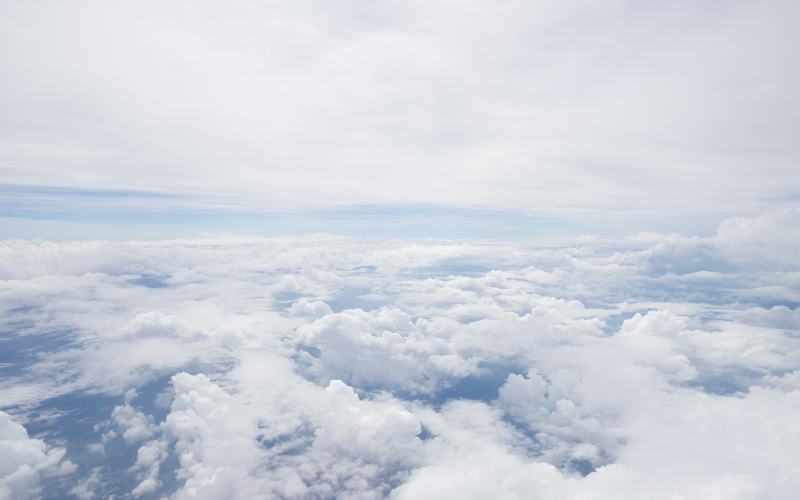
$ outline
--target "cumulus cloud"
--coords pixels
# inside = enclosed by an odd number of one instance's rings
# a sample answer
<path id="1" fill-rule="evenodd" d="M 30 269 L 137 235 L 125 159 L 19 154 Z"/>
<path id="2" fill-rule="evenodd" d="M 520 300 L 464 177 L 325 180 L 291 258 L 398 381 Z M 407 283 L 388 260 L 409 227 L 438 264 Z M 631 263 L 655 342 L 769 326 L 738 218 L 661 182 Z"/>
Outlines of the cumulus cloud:
<path id="1" fill-rule="evenodd" d="M 788 251 L 799 221 L 783 212 L 754 219 L 725 221 L 715 236 L 501 243 L 472 241 L 461 244 L 339 238 L 328 235 L 277 239 L 221 235 L 188 240 L 131 243 L 8 241 L 0 245 L 2 324 L 13 361 L 0 385 L 3 407 L 35 434 L 32 440 L 21 425 L 4 419 L 10 438 L 5 480 L 11 499 L 21 491 L 70 491 L 79 498 L 129 495 L 141 498 L 488 498 L 595 499 L 792 498 L 800 485 L 796 450 L 800 445 L 800 341 L 795 294 L 800 291 L 798 260 Z M 142 276 L 163 276 L 161 287 L 137 278 Z M 81 458 L 79 469 L 69 464 L 72 456 Z M 762 242 L 776 242 L 766 255 Z"/>
<path id="2" fill-rule="evenodd" d="M 176 337 L 186 339 L 190 339 L 208 334 L 199 329 L 193 328 L 174 316 L 165 315 L 158 311 L 150 311 L 152 312 L 138 314 L 131 324 L 131 334 L 135 337 Z"/>
<path id="3" fill-rule="evenodd" d="M 129 444 L 152 437 L 155 430 L 152 417 L 147 416 L 128 405 L 115 407 L 111 415 L 112 419 L 115 424 L 122 432 L 122 436 Z"/>
<path id="4" fill-rule="evenodd" d="M 64 475 L 75 471 L 76 466 L 68 460 L 64 460 L 66 449 L 62 448 L 49 447 L 42 439 L 31 439 L 23 426 L 13 421 L 8 413 L 0 411 L 0 496 L 3 500 L 37 498 L 42 492 L 40 484 L 42 477 Z"/>
<path id="5" fill-rule="evenodd" d="M 650 335 L 673 336 L 686 329 L 686 323 L 669 310 L 662 311 L 650 311 L 644 316 L 640 313 L 636 313 L 633 318 L 624 321 L 622 327 L 619 332 L 619 335 Z"/>
<path id="6" fill-rule="evenodd" d="M 321 317 L 332 313 L 331 309 L 324 301 L 316 301 L 310 302 L 306 299 L 301 300 L 293 303 L 289 310 L 289 316 L 306 316 Z"/>

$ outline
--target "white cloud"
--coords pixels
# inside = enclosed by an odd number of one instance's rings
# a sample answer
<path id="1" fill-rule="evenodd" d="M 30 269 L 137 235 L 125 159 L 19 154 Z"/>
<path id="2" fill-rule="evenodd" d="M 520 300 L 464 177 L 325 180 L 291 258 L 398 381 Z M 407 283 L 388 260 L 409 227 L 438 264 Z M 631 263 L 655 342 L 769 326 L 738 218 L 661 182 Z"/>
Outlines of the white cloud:
<path id="1" fill-rule="evenodd" d="M 328 235 L 276 239 L 208 235 L 200 239 L 133 243 L 8 241 L 0 247 L 2 326 L 9 333 L 5 346 L 19 353 L 0 384 L 0 397 L 40 439 L 29 439 L 20 424 L 8 424 L 38 463 L 64 463 L 64 453 L 79 453 L 92 464 L 60 479 L 57 486 L 78 496 L 125 494 L 174 498 L 251 498 L 258 495 L 291 498 L 528 498 L 533 491 L 543 499 L 792 498 L 800 484 L 795 450 L 800 446 L 800 344 L 796 303 L 777 304 L 759 289 L 769 285 L 799 291 L 797 260 L 788 251 L 797 220 L 781 213 L 752 220 L 726 222 L 717 236 L 705 238 L 673 236 L 647 242 L 595 239 L 544 244 L 477 242 L 458 244 L 339 238 Z M 79 438 L 64 431 L 79 419 L 93 432 Z M 156 275 L 167 286 L 147 287 L 138 278 Z M 31 487 L 56 488 L 50 479 L 41 483 L 31 471 Z M 774 257 L 763 249 L 762 241 L 773 242 Z"/>
<path id="2" fill-rule="evenodd" d="M 111 414 L 112 419 L 118 428 L 122 431 L 122 435 L 129 444 L 146 439 L 151 438 L 158 428 L 152 423 L 154 419 L 128 405 L 115 407 Z"/>
<path id="3" fill-rule="evenodd" d="M 139 476 L 141 482 L 130 492 L 136 497 L 141 496 L 142 494 L 154 492 L 161 486 L 158 476 L 161 462 L 167 457 L 166 443 L 162 441 L 154 440 L 139 448 L 135 468 L 144 470 Z"/>
<path id="4" fill-rule="evenodd" d="M 677 316 L 666 309 L 665 311 L 650 311 L 644 316 L 640 313 L 636 313 L 633 318 L 624 321 L 619 333 L 619 335 L 652 335 L 675 336 L 686 329 L 686 323 Z"/>
<path id="5" fill-rule="evenodd" d="M 186 339 L 190 339 L 209 335 L 207 333 L 197 328 L 193 328 L 174 316 L 167 316 L 158 311 L 153 311 L 146 313 L 142 313 L 137 316 L 132 323 L 131 328 L 131 334 L 135 337 L 176 337 Z"/>
<path id="6" fill-rule="evenodd" d="M 332 313 L 331 309 L 324 301 L 316 301 L 310 302 L 306 299 L 301 300 L 293 303 L 289 310 L 289 316 L 298 316 L 302 317 L 304 316 L 321 317 Z"/>
<path id="7" fill-rule="evenodd" d="M 41 492 L 40 483 L 41 477 L 64 475 L 75 471 L 75 465 L 68 460 L 62 460 L 66 452 L 65 448 L 52 448 L 40 439 L 31 439 L 23 426 L 13 421 L 10 415 L 0 410 L 0 499 L 9 500 L 36 498 Z"/>

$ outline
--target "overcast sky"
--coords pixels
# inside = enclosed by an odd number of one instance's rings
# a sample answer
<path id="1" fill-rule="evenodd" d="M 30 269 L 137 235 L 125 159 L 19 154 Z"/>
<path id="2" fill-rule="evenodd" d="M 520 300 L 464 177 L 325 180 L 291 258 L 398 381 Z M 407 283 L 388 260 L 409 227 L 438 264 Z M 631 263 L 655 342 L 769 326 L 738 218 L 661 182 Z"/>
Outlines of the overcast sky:
<path id="1" fill-rule="evenodd" d="M 78 225 L 111 226 L 159 225 L 167 233 L 182 226 L 246 232 L 278 214 L 291 220 L 272 231 L 349 231 L 362 220 L 400 219 L 417 228 L 413 218 L 464 220 L 491 213 L 490 221 L 472 226 L 537 226 L 556 219 L 574 235 L 606 229 L 713 232 L 721 220 L 732 215 L 755 216 L 797 205 L 800 198 L 800 80 L 797 1 L 480 1 L 344 1 L 0 2 L 0 132 L 1 236 L 87 236 Z M 44 220 L 71 220 L 59 235 Z"/>

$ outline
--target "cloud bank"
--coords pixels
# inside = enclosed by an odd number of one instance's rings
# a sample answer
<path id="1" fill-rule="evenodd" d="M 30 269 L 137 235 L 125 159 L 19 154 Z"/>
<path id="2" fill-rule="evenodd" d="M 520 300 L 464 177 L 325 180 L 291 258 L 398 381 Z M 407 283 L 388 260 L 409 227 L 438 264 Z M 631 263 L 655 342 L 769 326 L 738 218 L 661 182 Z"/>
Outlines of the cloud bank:
<path id="1" fill-rule="evenodd" d="M 63 497 L 65 491 L 78 498 L 305 498 L 736 499 L 790 499 L 798 489 L 800 432 L 800 281 L 796 249 L 800 243 L 800 209 L 758 217 L 727 219 L 712 238 L 646 234 L 619 240 L 581 239 L 532 243 L 475 242 L 456 244 L 394 240 L 362 240 L 325 235 L 272 239 L 228 235 L 155 242 L 71 242 L 7 240 L 0 247 L 3 341 L 0 498 Z"/>

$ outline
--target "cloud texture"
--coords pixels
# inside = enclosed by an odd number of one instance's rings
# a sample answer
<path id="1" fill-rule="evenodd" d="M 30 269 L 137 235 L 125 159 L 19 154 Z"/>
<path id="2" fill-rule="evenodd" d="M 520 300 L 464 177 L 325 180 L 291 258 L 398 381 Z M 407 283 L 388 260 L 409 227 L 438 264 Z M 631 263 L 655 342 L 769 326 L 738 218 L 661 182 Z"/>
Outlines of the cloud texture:
<path id="1" fill-rule="evenodd" d="M 56 476 L 75 472 L 76 466 L 67 460 L 62 460 L 66 452 L 65 448 L 51 448 L 40 439 L 31 439 L 23 426 L 13 421 L 7 413 L 0 411 L 0 499 L 18 499 L 37 498 L 41 493 L 40 480 L 43 475 Z"/>
<path id="2" fill-rule="evenodd" d="M 82 1 L 0 2 L 0 183 L 4 216 L 68 218 L 83 214 L 112 213 L 117 210 L 270 211 L 315 207 L 437 206 L 501 210 L 583 220 L 608 228 L 614 222 L 693 224 L 701 218 L 703 232 L 731 214 L 757 215 L 796 204 L 800 180 L 797 170 L 800 119 L 797 2 L 781 0 L 750 1 L 557 0 L 381 1 L 228 1 L 116 2 Z"/>
<path id="3" fill-rule="evenodd" d="M 753 499 L 791 499 L 798 489 L 800 432 L 800 277 L 795 249 L 800 245 L 800 210 L 791 210 L 752 219 L 728 219 L 713 238 L 649 234 L 613 241 L 589 239 L 532 244 L 488 242 L 445 244 L 391 240 L 357 240 L 326 235 L 277 239 L 221 235 L 189 240 L 116 243 L 6 240 L 0 248 L 4 342 L 9 354 L 0 388 L 3 459 L 2 499 L 69 491 L 78 498 L 131 495 L 137 498 L 314 498 Z M 23 425 L 38 432 L 29 438 Z"/>

